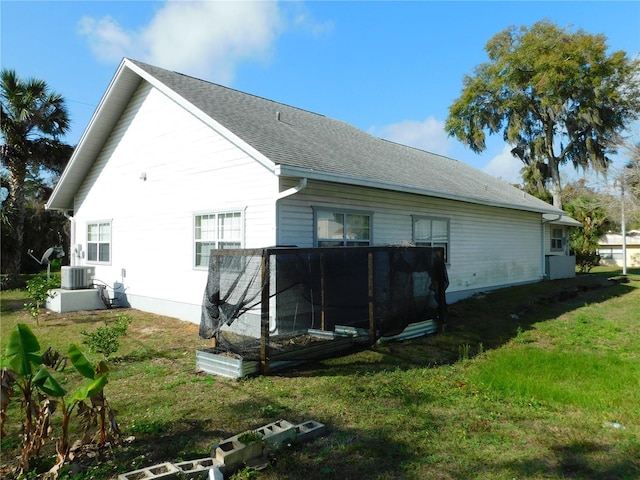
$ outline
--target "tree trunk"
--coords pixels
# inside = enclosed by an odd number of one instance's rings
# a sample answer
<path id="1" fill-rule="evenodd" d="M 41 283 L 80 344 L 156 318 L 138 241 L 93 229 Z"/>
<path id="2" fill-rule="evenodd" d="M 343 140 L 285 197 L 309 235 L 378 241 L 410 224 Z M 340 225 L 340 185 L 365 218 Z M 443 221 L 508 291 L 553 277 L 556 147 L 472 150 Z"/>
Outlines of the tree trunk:
<path id="1" fill-rule="evenodd" d="M 561 181 L 559 171 L 559 164 L 556 158 L 550 156 L 549 161 L 549 168 L 551 176 L 552 184 L 553 206 L 559 209 L 562 209 L 561 186 Z"/>
<path id="2" fill-rule="evenodd" d="M 13 224 L 11 230 L 12 243 L 15 250 L 9 255 L 9 260 L 6 267 L 7 279 L 7 287 L 12 288 L 20 286 L 21 261 L 24 236 L 25 202 L 25 191 L 26 165 L 16 159 L 8 168 L 9 174 L 9 200 L 13 214 Z"/>

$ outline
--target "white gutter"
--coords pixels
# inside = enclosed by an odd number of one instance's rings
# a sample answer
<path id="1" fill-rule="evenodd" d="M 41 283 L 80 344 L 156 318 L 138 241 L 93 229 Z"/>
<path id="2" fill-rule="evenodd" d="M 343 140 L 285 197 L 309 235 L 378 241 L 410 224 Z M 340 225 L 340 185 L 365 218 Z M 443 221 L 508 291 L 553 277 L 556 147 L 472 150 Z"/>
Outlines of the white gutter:
<path id="1" fill-rule="evenodd" d="M 561 219 L 563 215 L 558 214 L 557 218 L 551 219 L 546 219 L 542 218 L 542 224 L 550 223 L 555 222 Z"/>
<path id="2" fill-rule="evenodd" d="M 306 188 L 308 181 L 307 177 L 302 177 L 297 186 L 288 189 L 278 193 L 275 199 L 277 201 L 287 197 L 295 194 Z"/>

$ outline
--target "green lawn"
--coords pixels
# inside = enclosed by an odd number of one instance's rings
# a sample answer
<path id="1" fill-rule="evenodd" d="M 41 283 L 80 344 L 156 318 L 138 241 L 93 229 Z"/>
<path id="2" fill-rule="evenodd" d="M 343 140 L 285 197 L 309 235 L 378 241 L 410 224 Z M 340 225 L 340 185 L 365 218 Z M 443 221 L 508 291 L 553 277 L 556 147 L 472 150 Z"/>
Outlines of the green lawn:
<path id="1" fill-rule="evenodd" d="M 325 437 L 276 453 L 262 471 L 241 470 L 234 479 L 526 479 L 640 479 L 640 270 L 631 270 L 628 283 L 608 284 L 606 279 L 617 272 L 599 270 L 571 279 L 512 288 L 470 298 L 450 306 L 451 318 L 445 333 L 403 342 L 386 343 L 341 357 L 312 363 L 266 376 L 233 381 L 195 371 L 195 350 L 210 345 L 197 337 L 197 325 L 130 310 L 133 320 L 119 350 L 110 361 L 111 379 L 105 390 L 127 440 L 122 446 L 83 461 L 84 472 L 76 478 L 106 479 L 145 466 L 209 456 L 213 442 L 282 418 L 298 424 L 311 418 L 328 426 Z M 25 292 L 2 292 L 2 346 L 17 322 L 30 324 L 44 349 L 50 345 L 64 350 L 70 342 L 82 343 L 81 331 L 98 328 L 105 318 L 114 320 L 123 310 L 66 314 L 43 313 L 38 326 L 22 308 Z M 15 456 L 19 445 L 19 411 L 14 403 L 9 412 L 9 436 L 2 440 L 2 464 L 6 466 Z M 52 451 L 50 446 L 38 468 L 51 466 Z"/>

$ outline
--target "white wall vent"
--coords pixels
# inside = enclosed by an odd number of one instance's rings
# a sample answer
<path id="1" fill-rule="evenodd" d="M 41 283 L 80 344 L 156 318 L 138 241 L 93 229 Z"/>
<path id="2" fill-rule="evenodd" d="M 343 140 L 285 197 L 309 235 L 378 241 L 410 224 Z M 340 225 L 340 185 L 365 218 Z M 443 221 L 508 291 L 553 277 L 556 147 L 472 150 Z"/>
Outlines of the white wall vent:
<path id="1" fill-rule="evenodd" d="M 65 290 L 69 290 L 88 289 L 92 287 L 92 283 L 95 275 L 95 267 L 81 266 L 63 266 L 61 270 L 61 288 Z"/>

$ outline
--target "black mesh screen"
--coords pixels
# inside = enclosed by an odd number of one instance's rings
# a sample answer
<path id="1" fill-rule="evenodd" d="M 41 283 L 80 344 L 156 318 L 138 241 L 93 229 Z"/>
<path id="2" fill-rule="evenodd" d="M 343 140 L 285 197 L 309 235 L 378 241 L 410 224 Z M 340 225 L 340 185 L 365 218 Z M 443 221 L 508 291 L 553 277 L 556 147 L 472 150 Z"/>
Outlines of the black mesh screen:
<path id="1" fill-rule="evenodd" d="M 252 250 L 212 250 L 208 280 L 203 301 L 200 336 L 204 338 L 215 338 L 220 348 L 245 358 L 264 362 L 298 360 L 331 355 L 335 348 L 331 342 L 345 344 L 345 339 L 357 343 L 374 343 L 379 337 L 399 334 L 409 324 L 431 319 L 441 324 L 446 320 L 445 292 L 448 282 L 443 250 L 439 248 L 419 247 L 339 247 L 335 248 L 272 248 Z"/>

